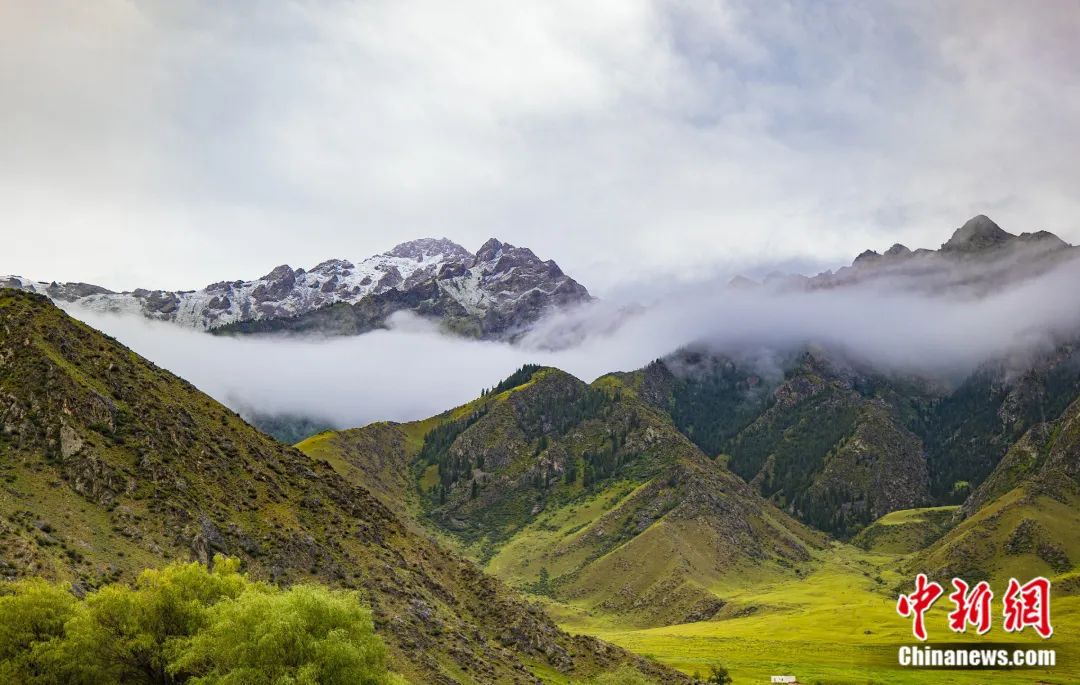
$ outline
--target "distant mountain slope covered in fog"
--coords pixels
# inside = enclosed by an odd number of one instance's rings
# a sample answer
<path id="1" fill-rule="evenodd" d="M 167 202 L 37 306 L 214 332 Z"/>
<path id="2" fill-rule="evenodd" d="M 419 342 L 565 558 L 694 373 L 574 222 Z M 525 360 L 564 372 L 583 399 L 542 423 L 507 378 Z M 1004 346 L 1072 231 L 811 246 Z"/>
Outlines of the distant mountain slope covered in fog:
<path id="1" fill-rule="evenodd" d="M 1080 251 L 1048 231 L 1023 232 L 1017 235 L 1006 231 L 985 215 L 977 215 L 964 223 L 936 250 L 921 248 L 913 250 L 897 242 L 882 253 L 868 249 L 859 254 L 850 266 L 824 272 L 809 278 L 779 275 L 766 279 L 766 284 L 810 289 L 831 288 L 860 285 L 888 290 L 935 295 L 947 294 L 976 297 L 1043 274 L 1065 262 L 1080 256 Z M 747 286 L 747 279 L 740 279 L 735 285 Z"/>

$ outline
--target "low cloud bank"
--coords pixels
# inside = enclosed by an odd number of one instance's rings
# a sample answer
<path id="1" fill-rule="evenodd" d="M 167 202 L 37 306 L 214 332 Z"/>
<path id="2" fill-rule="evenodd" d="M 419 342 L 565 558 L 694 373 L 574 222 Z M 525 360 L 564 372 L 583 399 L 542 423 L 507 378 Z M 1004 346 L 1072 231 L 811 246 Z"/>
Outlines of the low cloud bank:
<path id="1" fill-rule="evenodd" d="M 574 344 L 568 355 L 577 358 L 606 351 L 616 359 L 632 357 L 630 350 L 642 350 L 655 357 L 690 343 L 700 343 L 724 354 L 760 348 L 783 349 L 809 344 L 840 348 L 887 370 L 951 376 L 965 373 L 987 359 L 1026 354 L 1075 335 L 1080 325 L 1080 309 L 1070 295 L 1080 282 L 1080 264 L 1070 263 L 1040 278 L 1013 285 L 1002 293 L 977 298 L 895 292 L 881 286 L 780 292 L 765 289 L 741 290 L 722 287 L 685 289 L 639 311 L 621 314 L 602 304 L 561 314 L 544 321 L 525 338 L 523 345 L 550 349 Z M 619 324 L 612 322 L 621 316 L 626 319 Z"/>
<path id="2" fill-rule="evenodd" d="M 162 322 L 151 321 L 129 315 L 101 314 L 72 306 L 68 313 L 113 336 L 146 358 L 182 377 L 228 406 L 270 414 L 298 414 L 328 421 L 339 427 L 359 426 L 377 420 L 408 420 L 429 416 L 471 399 L 529 358 L 527 351 L 504 344 L 451 338 L 411 321 L 392 330 L 374 332 L 362 336 L 324 339 L 237 337 L 220 337 Z"/>
<path id="3" fill-rule="evenodd" d="M 113 336 L 147 358 L 181 376 L 226 404 L 267 413 L 289 413 L 321 418 L 344 428 L 379 420 L 409 420 L 428 416 L 471 399 L 526 362 L 557 366 L 589 382 L 608 371 L 635 369 L 688 344 L 702 344 L 722 353 L 767 359 L 768 352 L 812 344 L 838 348 L 884 370 L 956 379 L 987 359 L 1008 358 L 1017 361 L 1078 334 L 1080 309 L 1071 295 L 1080 281 L 1080 264 L 1070 262 L 1043 276 L 1014 284 L 999 293 L 979 298 L 890 293 L 880 282 L 874 286 L 780 293 L 763 289 L 739 290 L 709 282 L 667 293 L 646 307 L 626 307 L 600 302 L 547 318 L 517 345 L 445 336 L 412 317 L 395 317 L 393 329 L 355 337 L 330 339 L 217 337 L 167 324 L 73 308 L 70 313 Z"/>

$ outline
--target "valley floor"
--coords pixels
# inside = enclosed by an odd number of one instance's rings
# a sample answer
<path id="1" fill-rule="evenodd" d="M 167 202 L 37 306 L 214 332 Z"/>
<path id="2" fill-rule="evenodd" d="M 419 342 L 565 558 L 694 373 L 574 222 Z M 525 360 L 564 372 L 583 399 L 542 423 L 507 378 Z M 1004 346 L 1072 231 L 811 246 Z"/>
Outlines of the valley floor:
<path id="1" fill-rule="evenodd" d="M 1080 597 L 1054 594 L 1051 611 L 1056 636 L 1044 641 L 1031 634 L 1022 641 L 1038 649 L 1057 649 L 1057 664 L 1054 668 L 989 671 L 930 670 L 897 667 L 896 656 L 898 646 L 915 644 L 908 621 L 898 616 L 894 608 L 899 586 L 909 589 L 913 580 L 892 571 L 903 557 L 867 553 L 850 545 L 835 543 L 814 562 L 802 580 L 777 583 L 768 582 L 745 590 L 722 593 L 729 604 L 721 614 L 730 618 L 641 630 L 622 630 L 578 607 L 549 603 L 548 608 L 567 631 L 591 634 L 687 672 L 708 674 L 710 664 L 720 663 L 728 668 L 736 683 L 768 683 L 770 675 L 796 675 L 801 683 L 859 684 L 874 683 L 943 683 L 947 684 L 1006 683 L 1035 683 L 1062 684 L 1080 682 Z M 956 642 L 994 643 L 1018 641 L 1001 630 L 1000 591 L 996 587 L 994 627 L 987 636 L 953 635 L 947 628 L 946 614 L 953 605 L 943 597 L 926 618 L 931 643 Z"/>

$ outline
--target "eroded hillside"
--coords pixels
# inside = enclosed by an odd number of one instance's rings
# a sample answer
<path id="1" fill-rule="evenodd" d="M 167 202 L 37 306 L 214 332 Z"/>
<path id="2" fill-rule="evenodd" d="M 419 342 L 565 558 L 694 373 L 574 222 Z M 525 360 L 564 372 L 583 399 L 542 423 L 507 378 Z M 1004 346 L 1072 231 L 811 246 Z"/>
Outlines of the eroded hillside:
<path id="1" fill-rule="evenodd" d="M 5 577 L 37 575 L 71 581 L 76 593 L 174 559 L 209 559 L 216 551 L 240 558 L 253 575 L 287 584 L 311 579 L 363 590 L 373 606 L 378 630 L 387 638 L 396 668 L 420 683 L 537 682 L 536 673 L 587 675 L 627 661 L 669 682 L 682 676 L 591 639 L 572 638 L 559 630 L 539 609 L 519 599 L 501 583 L 419 534 L 365 489 L 346 480 L 327 463 L 281 445 L 248 426 L 239 417 L 184 381 L 140 358 L 115 341 L 74 320 L 39 295 L 0 288 L 0 568 Z"/>

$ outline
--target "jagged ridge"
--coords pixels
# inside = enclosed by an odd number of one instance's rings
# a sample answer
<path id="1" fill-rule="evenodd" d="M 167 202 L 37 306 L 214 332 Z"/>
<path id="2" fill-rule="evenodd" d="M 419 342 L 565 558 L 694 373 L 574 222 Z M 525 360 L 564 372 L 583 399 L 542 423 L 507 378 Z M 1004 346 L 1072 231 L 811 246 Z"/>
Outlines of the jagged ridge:
<path id="1" fill-rule="evenodd" d="M 763 287 L 782 290 L 810 290 L 869 285 L 888 291 L 934 294 L 949 293 L 955 295 L 978 297 L 1047 273 L 1079 256 L 1080 250 L 1047 231 L 1026 232 L 1016 235 L 1005 231 L 985 215 L 978 215 L 965 222 L 936 250 L 921 248 L 913 250 L 898 242 L 882 253 L 868 249 L 859 254 L 849 266 L 823 272 L 811 277 L 793 274 L 772 273 L 760 284 L 741 276 L 733 278 L 728 287 L 738 289 Z"/>
<path id="2" fill-rule="evenodd" d="M 385 326 L 390 315 L 403 309 L 437 320 L 448 330 L 484 338 L 511 338 L 520 334 L 550 309 L 590 300 L 587 290 L 560 270 L 555 261 L 541 261 L 531 250 L 490 239 L 474 255 L 446 238 L 414 240 L 357 263 L 339 259 L 326 260 L 308 271 L 282 265 L 254 281 L 222 281 L 194 291 L 136 290 L 119 294 L 98 286 L 81 283 L 41 283 L 14 276 L 0 279 L 0 285 L 33 291 L 62 302 L 75 303 L 95 310 L 132 313 L 196 328 L 231 333 L 271 332 L 284 330 L 354 335 Z"/>

